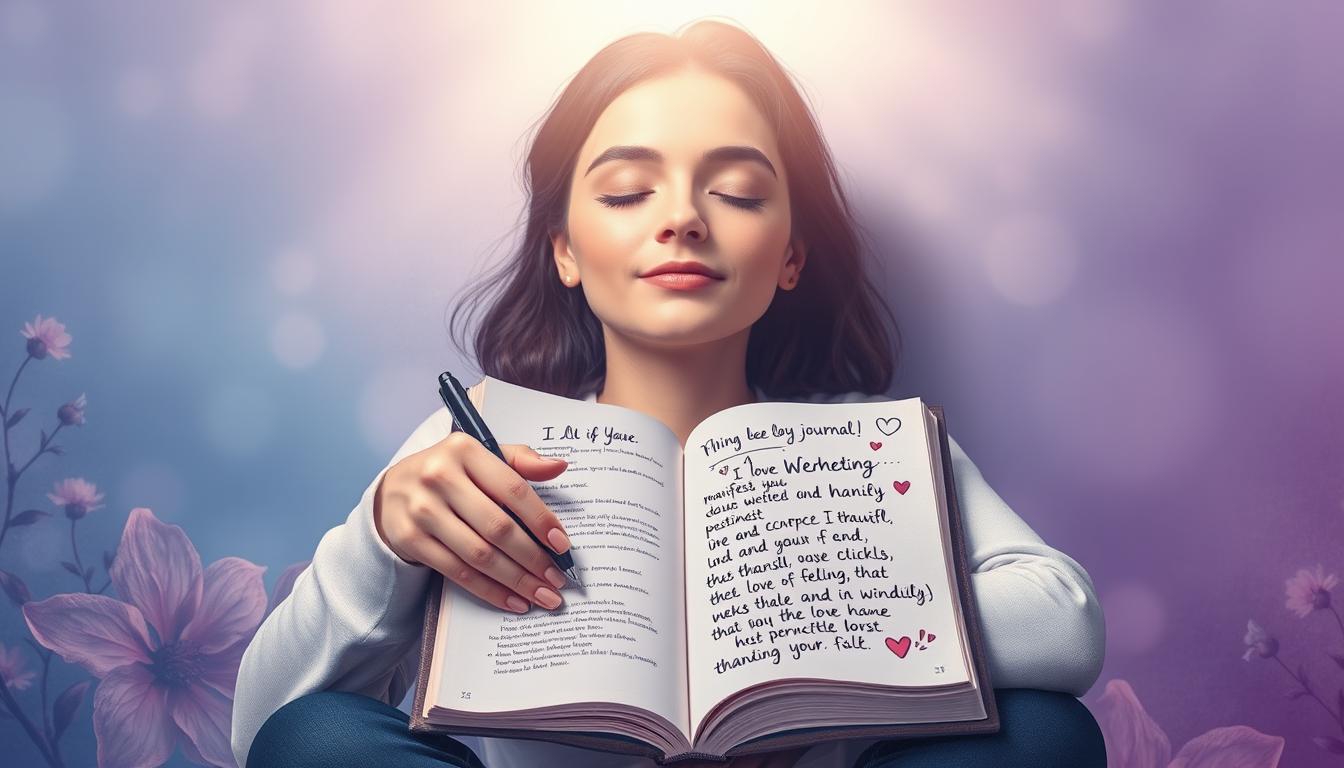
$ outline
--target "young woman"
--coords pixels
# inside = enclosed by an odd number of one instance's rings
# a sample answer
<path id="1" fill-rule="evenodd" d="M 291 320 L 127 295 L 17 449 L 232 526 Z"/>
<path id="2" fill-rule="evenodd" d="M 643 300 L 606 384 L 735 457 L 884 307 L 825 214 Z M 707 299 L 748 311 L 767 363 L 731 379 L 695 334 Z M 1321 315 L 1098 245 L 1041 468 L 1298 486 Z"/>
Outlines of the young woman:
<path id="1" fill-rule="evenodd" d="M 733 25 L 701 20 L 675 36 L 638 33 L 613 42 L 583 67 L 543 119 L 527 157 L 528 219 L 521 248 L 484 287 L 499 289 L 475 336 L 475 354 L 485 374 L 539 390 L 637 409 L 662 421 L 684 442 L 693 424 L 721 409 L 760 400 L 843 401 L 883 399 L 892 377 L 897 334 L 889 312 L 865 274 L 855 224 L 814 118 L 781 66 L 753 37 Z M 497 525 L 502 514 L 493 500 L 564 471 L 524 445 L 505 445 L 506 464 L 468 438 L 450 437 L 451 419 L 442 408 L 424 421 L 374 480 L 344 524 L 327 532 L 290 596 L 264 622 L 242 659 L 235 697 L 232 746 L 240 765 L 253 767 L 323 765 L 652 766 L 652 761 L 535 741 L 413 735 L 398 709 L 418 662 L 424 590 L 432 570 L 504 611 L 551 610 L 562 604 L 548 558 L 517 526 Z M 1088 575 L 1076 561 L 1048 546 L 992 490 L 958 444 L 951 440 L 953 464 L 1002 730 L 994 735 L 883 742 L 841 742 L 731 761 L 733 766 L 1104 766 L 1099 729 L 1078 699 L 1097 679 L 1103 656 L 1103 617 Z M 570 546 L 557 517 L 530 493 L 526 523 L 558 552 Z"/>

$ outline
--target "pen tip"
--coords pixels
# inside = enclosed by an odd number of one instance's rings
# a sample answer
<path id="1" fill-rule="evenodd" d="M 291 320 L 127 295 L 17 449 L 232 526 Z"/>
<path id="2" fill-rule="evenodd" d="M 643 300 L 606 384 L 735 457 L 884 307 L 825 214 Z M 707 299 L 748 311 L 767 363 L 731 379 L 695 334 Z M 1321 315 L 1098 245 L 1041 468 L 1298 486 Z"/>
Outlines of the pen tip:
<path id="1" fill-rule="evenodd" d="M 584 586 L 581 581 L 577 578 L 576 570 L 573 566 L 572 568 L 565 569 L 564 572 L 568 577 L 572 581 L 580 586 Z"/>

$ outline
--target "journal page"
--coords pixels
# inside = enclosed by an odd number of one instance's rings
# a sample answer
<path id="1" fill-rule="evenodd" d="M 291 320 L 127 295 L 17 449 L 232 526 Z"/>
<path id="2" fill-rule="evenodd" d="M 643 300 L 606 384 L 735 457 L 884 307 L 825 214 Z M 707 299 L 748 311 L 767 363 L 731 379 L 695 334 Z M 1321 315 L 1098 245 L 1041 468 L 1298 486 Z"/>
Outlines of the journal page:
<path id="1" fill-rule="evenodd" d="M 525 615 L 502 611 L 449 582 L 443 624 L 444 662 L 437 689 L 438 706 L 476 712 L 515 710 L 585 701 L 629 704 L 655 712 L 684 731 L 687 723 L 682 533 L 677 495 L 679 445 L 674 434 L 658 421 L 628 409 L 552 395 L 487 377 L 481 415 L 499 443 L 525 443 L 543 455 L 566 458 L 569 467 L 553 480 L 532 483 L 542 499 L 560 517 L 571 540 L 571 552 L 582 587 L 566 586 L 562 608 L 553 611 L 533 606 Z"/>
<path id="2" fill-rule="evenodd" d="M 957 632 L 953 587 L 940 524 L 923 402 L 913 398 L 882 402 L 840 403 L 756 403 L 730 408 L 706 420 L 689 437 L 684 451 L 688 643 L 692 724 L 698 725 L 706 713 L 729 694 L 757 683 L 784 678 L 817 678 L 910 686 L 948 684 L 969 679 Z"/>

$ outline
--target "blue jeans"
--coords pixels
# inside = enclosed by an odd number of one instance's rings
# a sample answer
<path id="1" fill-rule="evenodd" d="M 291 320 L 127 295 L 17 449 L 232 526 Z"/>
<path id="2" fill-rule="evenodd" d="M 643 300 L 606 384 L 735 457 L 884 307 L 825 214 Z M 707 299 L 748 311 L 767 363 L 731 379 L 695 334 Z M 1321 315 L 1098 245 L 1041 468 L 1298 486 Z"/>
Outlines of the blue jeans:
<path id="1" fill-rule="evenodd" d="M 451 736 L 412 733 L 407 729 L 408 716 L 397 708 L 368 697 L 345 692 L 326 691 L 304 696 L 281 707 L 263 725 L 252 744 L 245 768 L 335 768 L 339 766 L 418 768 L 485 768 L 471 749 Z M 942 736 L 880 742 L 867 749 L 858 759 L 853 768 L 1056 768 L 1105 768 L 1106 760 L 1100 729 L 1084 705 L 1069 694 L 1028 689 L 995 689 L 1002 729 L 994 734 L 967 736 Z"/>

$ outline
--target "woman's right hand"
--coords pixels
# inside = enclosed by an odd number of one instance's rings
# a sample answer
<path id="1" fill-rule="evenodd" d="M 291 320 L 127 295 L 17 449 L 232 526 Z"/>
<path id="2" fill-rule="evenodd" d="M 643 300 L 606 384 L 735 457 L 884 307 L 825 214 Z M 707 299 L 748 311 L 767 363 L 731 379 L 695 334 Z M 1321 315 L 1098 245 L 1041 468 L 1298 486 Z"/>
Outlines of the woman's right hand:
<path id="1" fill-rule="evenodd" d="M 562 604 L 558 590 L 566 581 L 551 559 L 496 502 L 505 504 L 544 542 L 549 542 L 558 554 L 571 546 L 558 517 L 546 506 L 528 481 L 553 479 L 568 466 L 564 459 L 546 460 L 525 444 L 500 444 L 500 448 L 508 462 L 502 461 L 481 443 L 464 432 L 454 431 L 438 443 L 402 459 L 386 471 L 374 496 L 374 525 L 387 546 L 405 562 L 430 566 L 461 587 L 501 609 L 524 613 L 532 602 L 552 610 Z"/>

